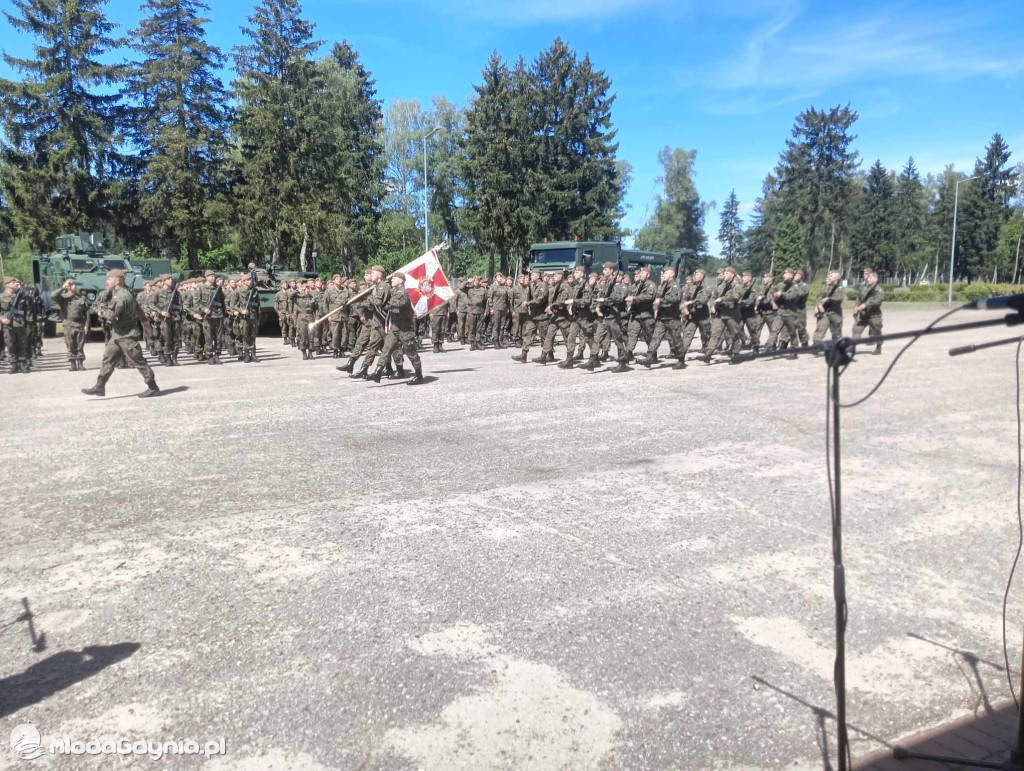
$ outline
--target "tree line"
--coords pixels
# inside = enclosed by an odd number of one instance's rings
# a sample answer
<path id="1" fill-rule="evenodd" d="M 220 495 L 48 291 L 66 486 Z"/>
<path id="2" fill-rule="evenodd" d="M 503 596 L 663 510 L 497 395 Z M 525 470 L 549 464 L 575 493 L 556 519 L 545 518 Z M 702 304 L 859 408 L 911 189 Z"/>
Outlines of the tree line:
<path id="1" fill-rule="evenodd" d="M 531 61 L 490 56 L 466 107 L 436 96 L 429 106 L 398 99 L 385 109 L 373 78 L 350 43 L 320 41 L 297 0 L 260 0 L 242 28 L 245 41 L 226 54 L 207 41 L 208 7 L 200 0 L 145 0 L 139 27 L 122 33 L 105 17 L 103 0 L 13 0 L 8 23 L 35 41 L 34 57 L 4 56 L 18 79 L 0 79 L 0 242 L 26 253 L 51 250 L 58 233 L 100 230 L 133 254 L 168 255 L 189 269 L 238 267 L 248 262 L 352 274 L 374 261 L 393 268 L 421 252 L 425 226 L 433 243 L 447 239 L 449 268 L 454 273 L 508 271 L 540 240 L 633 238 L 641 249 L 688 249 L 695 262 L 711 263 L 705 219 L 717 205 L 700 197 L 694 179 L 697 151 L 666 146 L 659 154 L 663 189 L 643 227 L 631 234 L 621 227 L 632 168 L 619 157 L 612 110 L 615 99 L 610 76 L 559 38 Z M 877 162 L 865 173 L 852 146 L 856 113 L 847 107 L 802 112 L 745 228 L 735 192 L 721 206 L 721 259 L 752 269 L 801 264 L 814 271 L 831 263 L 848 271 L 867 263 L 889 276 L 920 277 L 948 259 L 954 186 L 968 176 L 948 168 L 939 176 L 922 178 L 911 158 L 898 175 Z M 978 179 L 960 184 L 956 274 L 969 278 L 1014 277 L 1024 269 L 1011 258 L 1020 239 L 1018 171 L 1009 164 L 1010 150 L 996 134 L 974 171 Z M 230 64 L 231 83 L 219 76 Z"/>

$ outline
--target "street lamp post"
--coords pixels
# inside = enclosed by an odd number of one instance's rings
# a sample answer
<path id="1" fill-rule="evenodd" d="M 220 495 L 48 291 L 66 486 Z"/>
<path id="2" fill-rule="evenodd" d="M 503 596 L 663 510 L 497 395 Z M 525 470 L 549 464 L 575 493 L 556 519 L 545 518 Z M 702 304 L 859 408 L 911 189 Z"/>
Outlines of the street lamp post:
<path id="1" fill-rule="evenodd" d="M 424 169 L 423 204 L 424 208 L 425 242 L 425 253 L 429 251 L 429 215 L 428 192 L 427 167 L 426 140 L 442 128 L 438 125 L 422 138 L 423 157 Z"/>
<path id="2" fill-rule="evenodd" d="M 955 186 L 955 191 L 954 212 L 951 248 L 950 268 L 948 294 L 948 306 L 952 307 L 952 291 L 956 234 L 959 184 L 964 183 L 978 179 L 978 175 L 964 180 L 957 180 Z"/>

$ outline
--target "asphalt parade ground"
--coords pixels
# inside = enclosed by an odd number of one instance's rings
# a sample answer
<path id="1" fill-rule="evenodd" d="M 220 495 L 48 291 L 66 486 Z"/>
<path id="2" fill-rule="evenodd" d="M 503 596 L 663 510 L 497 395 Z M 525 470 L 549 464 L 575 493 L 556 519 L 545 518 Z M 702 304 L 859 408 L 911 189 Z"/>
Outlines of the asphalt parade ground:
<path id="1" fill-rule="evenodd" d="M 78 393 L 95 381 L 102 343 L 87 345 L 86 373 L 66 372 L 62 339 L 48 340 L 39 372 L 0 378 L 4 492 L 0 568 L 0 768 L 107 768 L 108 755 L 51 755 L 51 739 L 224 742 L 224 756 L 164 755 L 164 767 L 224 769 L 520 769 L 823 768 L 835 763 L 832 571 L 826 457 L 826 368 L 822 359 L 781 360 L 594 373 L 510 361 L 515 350 L 424 352 L 425 386 L 351 381 L 326 356 L 306 363 L 298 351 L 271 337 L 259 339 L 260 363 L 154 367 L 163 397 L 139 400 L 144 383 L 135 370 L 115 371 L 102 400 Z M 906 354 L 874 399 L 843 413 L 844 546 L 848 588 L 848 720 L 855 761 L 944 721 L 996 712 L 1010 696 L 1002 648 L 1001 605 L 1018 537 L 1014 345 L 950 359 L 949 347 L 1010 336 L 997 328 L 922 339 Z M 898 349 L 889 343 L 882 356 L 859 355 L 841 379 L 844 402 L 868 392 Z M 941 308 L 885 307 L 886 333 L 924 326 Z M 1019 581 L 1011 594 L 1008 624 L 1012 677 L 1018 682 L 1023 611 Z M 33 724 L 47 752 L 28 764 L 5 744 L 12 729 Z M 150 766 L 148 755 L 125 755 L 123 764 Z M 964 311 L 950 322 L 986 317 Z"/>

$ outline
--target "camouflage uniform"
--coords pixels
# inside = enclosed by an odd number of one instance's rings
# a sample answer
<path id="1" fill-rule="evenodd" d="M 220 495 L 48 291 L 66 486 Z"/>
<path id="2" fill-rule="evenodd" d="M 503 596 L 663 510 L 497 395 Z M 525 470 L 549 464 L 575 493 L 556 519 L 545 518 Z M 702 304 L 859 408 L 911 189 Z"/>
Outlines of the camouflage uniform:
<path id="1" fill-rule="evenodd" d="M 657 293 L 657 286 L 648 278 L 633 284 L 629 290 L 633 298 L 629 311 L 629 318 L 627 328 L 627 340 L 626 347 L 631 357 L 641 336 L 646 343 L 650 347 L 654 329 L 653 301 Z"/>
<path id="2" fill-rule="evenodd" d="M 816 303 L 822 307 L 823 311 L 818 319 L 813 338 L 813 343 L 819 343 L 823 341 L 827 330 L 831 332 L 831 338 L 835 340 L 842 337 L 842 327 L 843 321 L 842 304 L 845 294 L 844 288 L 837 283 L 833 285 L 825 285 Z"/>
<path id="3" fill-rule="evenodd" d="M 482 339 L 483 333 L 483 326 L 482 322 L 486 309 L 488 297 L 488 288 L 481 286 L 470 286 L 465 294 L 468 299 L 468 305 L 465 324 L 465 333 L 470 345 L 470 350 L 476 350 L 483 347 Z"/>
<path id="4" fill-rule="evenodd" d="M 503 348 L 503 338 L 509 318 L 509 306 L 511 295 L 509 288 L 503 284 L 499 285 L 495 284 L 488 290 L 488 305 L 492 322 L 492 342 L 496 348 Z"/>
<path id="5" fill-rule="evenodd" d="M 884 298 L 884 293 L 880 284 L 867 287 L 859 300 L 858 305 L 864 305 L 865 309 L 854 315 L 854 323 L 852 337 L 857 340 L 862 337 L 866 327 L 869 331 L 869 336 L 873 337 L 881 335 L 883 330 L 881 304 Z M 875 353 L 881 353 L 881 343 L 877 343 Z"/>
<path id="6" fill-rule="evenodd" d="M 713 295 L 712 304 L 716 300 L 714 317 L 712 323 L 712 335 L 705 357 L 708 361 L 711 355 L 716 352 L 724 334 L 728 333 L 730 340 L 726 342 L 727 352 L 738 353 L 740 348 L 741 340 L 740 328 L 741 320 L 739 301 L 744 288 L 734 274 L 731 279 L 724 281 L 717 286 Z"/>
<path id="7" fill-rule="evenodd" d="M 214 284 L 204 283 L 196 293 L 195 313 L 202 316 L 202 327 L 204 339 L 204 352 L 211 364 L 220 364 L 219 356 L 221 344 L 221 334 L 225 311 L 225 302 L 223 288 Z"/>
<path id="8" fill-rule="evenodd" d="M 527 288 L 526 299 L 526 317 L 521 320 L 522 346 L 520 356 L 513 359 L 526 363 L 529 349 L 538 333 L 538 325 L 541 320 L 546 318 L 546 309 L 548 302 L 548 288 L 541 279 L 529 284 Z"/>
<path id="9" fill-rule="evenodd" d="M 680 304 L 682 300 L 682 291 L 678 283 L 674 280 L 664 281 L 657 287 L 655 299 L 660 300 L 655 311 L 656 315 L 651 340 L 648 346 L 648 354 L 644 363 L 647 367 L 658 361 L 658 352 L 662 340 L 668 339 L 671 353 L 679 359 L 681 367 L 685 365 L 681 332 L 682 326 Z"/>
<path id="10" fill-rule="evenodd" d="M 710 339 L 710 314 L 709 303 L 711 299 L 711 293 L 705 286 L 703 281 L 695 282 L 684 288 L 683 295 L 683 303 L 690 303 L 687 312 L 683 313 L 684 320 L 681 332 L 682 342 L 682 360 L 691 347 L 694 336 L 699 330 L 705 350 L 710 350 L 706 344 Z"/>
<path id="11" fill-rule="evenodd" d="M 50 294 L 51 299 L 60 307 L 64 337 L 71 371 L 84 370 L 84 346 L 87 333 L 89 313 L 88 303 L 85 297 L 78 293 L 61 288 Z"/>
<path id="12" fill-rule="evenodd" d="M 609 340 L 614 342 L 616 347 L 618 366 L 615 371 L 627 371 L 628 351 L 625 334 L 622 325 L 622 318 L 625 313 L 625 306 L 628 290 L 626 284 L 622 282 L 600 284 L 594 298 L 593 309 Z M 598 358 L 594 354 L 592 349 L 591 359 L 583 368 L 592 369 L 596 366 Z"/>
<path id="13" fill-rule="evenodd" d="M 565 280 L 560 280 L 550 288 L 548 306 L 551 310 L 549 323 L 545 337 L 543 341 L 541 363 L 546 363 L 554 360 L 554 346 L 556 335 L 561 332 L 566 349 L 566 359 L 571 360 L 573 353 L 572 321 L 569 311 L 568 300 L 574 297 L 573 287 Z"/>
<path id="14" fill-rule="evenodd" d="M 415 314 L 407 291 L 404 287 L 398 288 L 391 287 L 387 302 L 387 311 L 390 317 L 390 328 L 386 334 L 381 352 L 381 361 L 373 377 L 378 382 L 385 369 L 386 362 L 393 357 L 398 361 L 402 352 L 408 357 L 414 369 L 415 377 L 410 383 L 418 383 L 423 381 L 421 361 L 418 355 L 418 341 L 415 326 Z"/>
<path id="15" fill-rule="evenodd" d="M 104 388 L 115 368 L 122 360 L 129 362 L 139 370 L 149 388 L 142 396 L 152 396 L 159 393 L 153 373 L 146 361 L 139 344 L 142 313 L 131 291 L 121 286 L 112 289 L 109 298 L 102 311 L 111 326 L 111 336 L 105 345 L 101 365 L 96 384 L 93 388 L 81 390 L 88 395 L 105 395 Z"/>
<path id="16" fill-rule="evenodd" d="M 30 369 L 30 355 L 28 331 L 29 303 L 29 298 L 23 290 L 14 293 L 8 285 L 0 296 L 0 318 L 9 322 L 3 325 L 4 337 L 11 366 L 10 373 L 14 374 L 19 372 L 28 373 Z"/>

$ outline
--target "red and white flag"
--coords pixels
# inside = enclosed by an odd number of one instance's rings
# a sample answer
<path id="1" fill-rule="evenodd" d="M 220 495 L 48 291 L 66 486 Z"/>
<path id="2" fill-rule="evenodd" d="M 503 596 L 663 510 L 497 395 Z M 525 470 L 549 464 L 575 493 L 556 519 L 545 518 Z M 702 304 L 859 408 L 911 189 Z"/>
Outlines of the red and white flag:
<path id="1" fill-rule="evenodd" d="M 432 249 L 398 270 L 406 275 L 406 287 L 417 318 L 423 317 L 440 304 L 451 299 L 455 293 L 443 271 L 438 255 L 445 245 L 441 245 Z"/>

